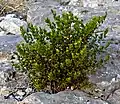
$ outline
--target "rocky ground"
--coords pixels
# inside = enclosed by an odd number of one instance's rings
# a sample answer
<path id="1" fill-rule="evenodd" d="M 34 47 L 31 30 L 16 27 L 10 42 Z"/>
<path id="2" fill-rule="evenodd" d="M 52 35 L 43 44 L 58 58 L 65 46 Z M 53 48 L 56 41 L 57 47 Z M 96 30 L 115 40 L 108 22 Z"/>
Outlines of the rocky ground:
<path id="1" fill-rule="evenodd" d="M 0 104 L 120 104 L 120 0 L 28 0 L 24 3 L 26 3 L 26 7 L 28 11 L 26 11 L 27 17 L 25 20 L 24 15 L 20 15 L 19 13 L 10 14 L 0 17 Z M 69 90 L 60 92 L 56 94 L 50 94 L 43 92 L 36 92 L 35 94 L 35 90 L 29 86 L 28 81 L 28 79 L 24 73 L 19 73 L 12 67 L 10 63 L 11 55 L 16 49 L 15 47 L 17 43 L 21 41 L 22 39 L 19 28 L 21 26 L 25 26 L 23 27 L 27 28 L 27 22 L 31 22 L 39 26 L 44 26 L 44 18 L 48 17 L 52 18 L 50 10 L 55 9 L 59 14 L 63 11 L 71 11 L 76 15 L 86 21 L 94 15 L 104 15 L 106 11 L 108 13 L 107 18 L 103 25 L 100 27 L 103 28 L 109 27 L 109 31 L 107 40 L 111 40 L 113 42 L 112 43 L 109 48 L 109 52 L 111 57 L 109 63 L 99 70 L 97 72 L 95 75 L 90 76 L 90 79 L 92 82 L 97 84 L 98 88 L 92 91 L 85 91 L 87 92 L 75 90 L 73 91 Z"/>

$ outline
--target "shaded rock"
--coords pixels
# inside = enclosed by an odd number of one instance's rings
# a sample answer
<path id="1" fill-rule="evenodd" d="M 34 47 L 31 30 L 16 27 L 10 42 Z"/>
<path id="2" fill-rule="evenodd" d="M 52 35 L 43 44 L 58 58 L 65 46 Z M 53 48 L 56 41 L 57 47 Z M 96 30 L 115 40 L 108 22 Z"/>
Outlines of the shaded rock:
<path id="1" fill-rule="evenodd" d="M 28 82 L 28 78 L 22 73 L 20 73 L 16 72 L 16 74 L 13 78 L 13 74 L 11 70 L 10 72 L 3 72 L 0 78 L 0 95 L 4 96 L 5 99 L 15 99 L 16 101 L 20 101 L 22 100 L 27 96 L 34 92 L 34 89 L 30 88 Z"/>
<path id="2" fill-rule="evenodd" d="M 33 89 L 29 87 L 22 87 L 24 88 L 20 87 L 22 88 L 16 88 L 16 91 L 12 92 L 14 93 L 9 93 L 8 96 L 5 96 L 6 99 L 16 99 L 17 101 L 21 101 L 25 98 L 31 94 L 35 92 L 34 89 Z"/>
<path id="3" fill-rule="evenodd" d="M 22 100 L 24 97 L 25 96 L 29 95 L 29 94 L 33 91 L 29 90 L 28 86 L 28 81 L 27 76 L 22 73 L 15 72 L 17 71 L 12 67 L 10 62 L 11 58 L 11 54 L 16 50 L 16 44 L 24 39 L 20 38 L 22 37 L 18 35 L 10 35 L 8 36 L 1 36 L 0 39 L 0 95 L 3 97 L 5 97 L 4 101 L 2 99 L 4 98 L 0 98 L 0 104 L 13 104 L 17 101 Z M 23 87 L 24 89 L 23 93 L 27 93 L 25 94 L 27 95 L 21 95 L 22 93 L 20 93 L 20 92 Z M 12 102 L 9 102 L 9 100 L 5 100 L 5 99 L 9 99 L 7 98 L 11 99 L 10 101 Z M 28 90 L 26 90 L 27 88 Z"/>
<path id="4" fill-rule="evenodd" d="M 115 92 L 110 95 L 108 100 L 112 103 L 110 104 L 119 104 L 120 100 L 119 96 L 120 98 L 120 89 L 117 89 L 114 91 Z"/>
<path id="5" fill-rule="evenodd" d="M 0 50 L 1 52 L 10 53 L 14 52 L 16 50 L 16 46 L 18 42 L 22 41 L 24 39 L 19 35 L 9 35 L 5 36 L 0 36 Z"/>
<path id="6" fill-rule="evenodd" d="M 59 2 L 61 3 L 59 4 L 64 6 L 69 4 L 70 2 L 70 0 L 62 0 Z"/>

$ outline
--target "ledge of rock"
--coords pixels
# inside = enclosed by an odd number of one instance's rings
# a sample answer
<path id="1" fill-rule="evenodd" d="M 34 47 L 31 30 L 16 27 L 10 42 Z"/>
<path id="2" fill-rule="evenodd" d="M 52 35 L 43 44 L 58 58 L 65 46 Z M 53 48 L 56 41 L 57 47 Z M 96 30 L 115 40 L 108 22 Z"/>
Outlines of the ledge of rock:
<path id="1" fill-rule="evenodd" d="M 110 104 L 106 102 L 99 99 L 93 99 L 89 97 L 86 96 L 90 96 L 86 94 L 77 90 L 74 91 L 63 91 L 56 94 L 52 94 L 52 95 L 44 93 L 45 92 L 40 92 L 34 93 L 24 99 L 21 103 L 34 104 Z"/>

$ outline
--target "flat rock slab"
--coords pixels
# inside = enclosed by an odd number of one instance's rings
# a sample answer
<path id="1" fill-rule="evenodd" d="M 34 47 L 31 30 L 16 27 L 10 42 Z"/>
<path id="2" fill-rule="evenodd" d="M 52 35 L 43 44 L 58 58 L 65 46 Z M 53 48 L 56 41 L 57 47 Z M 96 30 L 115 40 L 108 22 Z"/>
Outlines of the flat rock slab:
<path id="1" fill-rule="evenodd" d="M 89 97 L 86 97 L 88 96 L 84 93 L 76 90 L 74 91 L 63 91 L 56 94 L 52 94 L 52 95 L 44 93 L 45 92 L 41 92 L 35 93 L 25 98 L 21 103 L 30 104 L 110 104 L 106 102 L 98 99 L 93 99 Z"/>
<path id="2" fill-rule="evenodd" d="M 11 53 L 16 50 L 16 46 L 18 42 L 22 41 L 24 39 L 19 35 L 8 35 L 4 36 L 0 36 L 0 53 L 1 51 Z"/>

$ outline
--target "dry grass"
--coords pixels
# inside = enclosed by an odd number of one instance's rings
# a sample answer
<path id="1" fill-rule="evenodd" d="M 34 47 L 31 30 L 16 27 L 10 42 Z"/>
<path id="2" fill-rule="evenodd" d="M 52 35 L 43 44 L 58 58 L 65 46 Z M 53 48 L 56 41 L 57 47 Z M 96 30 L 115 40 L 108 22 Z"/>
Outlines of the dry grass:
<path id="1" fill-rule="evenodd" d="M 8 61 L 7 60 L 8 58 L 8 54 L 6 53 L 0 52 L 0 62 Z"/>
<path id="2" fill-rule="evenodd" d="M 14 12 L 15 11 L 21 12 L 25 10 L 25 0 L 0 0 L 0 15 L 3 15 L 9 12 L 13 12 L 12 11 Z"/>

